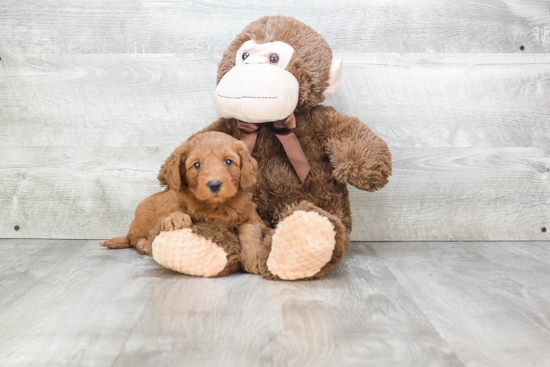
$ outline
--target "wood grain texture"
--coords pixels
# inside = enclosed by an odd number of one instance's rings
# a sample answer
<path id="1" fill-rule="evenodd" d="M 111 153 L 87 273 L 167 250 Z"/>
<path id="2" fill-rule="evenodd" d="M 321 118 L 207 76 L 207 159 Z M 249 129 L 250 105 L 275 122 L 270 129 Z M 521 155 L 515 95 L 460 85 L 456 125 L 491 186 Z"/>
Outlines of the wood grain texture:
<path id="1" fill-rule="evenodd" d="M 353 246 L 343 263 L 324 280 L 312 282 L 272 282 L 253 275 L 240 273 L 217 279 L 194 278 L 175 273 L 157 265 L 152 258 L 141 255 L 132 249 L 108 250 L 93 241 L 50 241 L 42 248 L 52 250 L 67 245 L 65 251 L 59 252 L 56 265 L 29 254 L 30 261 L 19 269 L 19 274 L 26 272 L 49 273 L 46 278 L 36 280 L 36 284 L 0 310 L 0 364 L 7 367 L 88 365 L 93 366 L 194 366 L 198 365 L 225 366 L 317 366 L 350 365 L 373 366 L 462 366 L 456 355 L 388 270 L 384 260 L 366 246 Z M 20 260 L 18 251 L 41 245 L 35 241 L 23 240 L 0 240 L 0 247 L 8 264 Z M 10 289 L 0 288 L 2 298 Z"/>
<path id="2" fill-rule="evenodd" d="M 549 284 L 540 282 L 541 273 L 525 270 L 533 263 L 544 263 L 548 269 L 549 242 L 543 243 L 391 243 L 374 243 L 370 245 L 385 261 L 389 269 L 411 297 L 465 365 L 518 366 L 540 366 L 550 364 L 550 312 L 548 306 Z M 528 249 L 531 244 L 545 257 L 534 260 Z M 479 245 L 483 249 L 481 253 L 476 250 Z M 511 255 L 516 261 L 508 261 Z M 524 270 L 519 270 L 519 263 Z"/>
<path id="3" fill-rule="evenodd" d="M 550 227 L 550 149 L 533 148 L 393 148 L 395 170 L 388 186 L 376 193 L 369 194 L 353 189 L 350 194 L 355 225 L 351 236 L 355 239 L 364 238 L 380 241 L 445 241 L 506 240 L 512 238 L 518 240 L 550 240 L 548 231 L 543 232 L 541 227 Z"/>
<path id="4" fill-rule="evenodd" d="M 172 277 L 157 286 L 140 318 L 128 336 L 113 366 L 146 365 L 163 365 L 184 366 L 203 365 L 218 366 L 222 365 L 251 366 L 255 365 L 278 366 L 285 365 L 285 356 L 283 342 L 280 303 L 269 301 L 269 293 L 273 286 L 270 282 L 256 276 L 240 274 L 235 274 L 221 279 L 200 279 L 183 276 L 166 270 Z"/>
<path id="5" fill-rule="evenodd" d="M 380 2 L 375 0 L 353 1 L 309 0 L 305 1 L 273 0 L 259 2 L 251 0 L 196 1 L 136 1 L 66 2 L 59 0 L 44 2 L 28 0 L 3 0 L 0 16 L 0 53 L 76 54 L 81 53 L 161 53 L 213 52 L 221 53 L 240 30 L 250 22 L 262 16 L 283 14 L 293 16 L 311 26 L 325 36 L 336 52 L 518 52 L 522 44 L 527 52 L 548 52 L 550 48 L 550 15 L 547 1 L 539 0 L 522 1 L 514 0 L 477 0 L 466 2 L 447 0 L 426 0 L 421 2 L 410 0 Z"/>
<path id="6" fill-rule="evenodd" d="M 0 311 L 0 365 L 5 366 L 111 366 L 121 346 L 148 300 L 151 291 L 161 278 L 157 276 L 159 268 L 151 259 L 124 251 L 103 252 L 96 241 L 73 241 L 53 240 L 46 243 L 34 240 L 17 241 L 5 240 L 0 242 L 3 255 L 2 262 L 11 268 L 7 277 L 4 269 L 0 282 L 0 299 L 5 300 Z"/>
<path id="7" fill-rule="evenodd" d="M 409 366 L 435 366 L 439 365 L 462 366 L 451 346 L 444 344 L 440 335 L 434 332 L 432 325 L 425 317 L 403 288 L 399 286 L 385 264 L 368 246 L 352 243 L 351 248 L 344 259 L 327 278 L 318 282 L 298 283 L 281 283 L 278 299 L 283 303 L 283 313 L 288 344 L 292 347 L 293 354 L 288 353 L 290 365 L 300 366 L 307 365 L 328 365 L 379 366 L 386 365 Z M 361 338 L 361 345 L 357 345 L 357 338 Z M 324 363 L 314 360 L 316 355 Z M 310 341 L 315 341 L 314 347 Z"/>
<path id="8" fill-rule="evenodd" d="M 204 58 L 199 55 L 11 55 L 0 62 L 0 116 L 4 146 L 124 146 L 175 147 L 188 136 L 218 118 L 214 94 L 218 58 Z M 499 54 L 454 55 L 402 54 L 339 54 L 344 63 L 343 79 L 338 92 L 325 101 L 342 112 L 359 118 L 372 128 L 393 147 L 550 147 L 550 54 L 515 55 Z"/>
<path id="9" fill-rule="evenodd" d="M 0 211 L 3 237 L 36 238 L 104 238 L 125 235 L 134 216 L 135 207 L 148 196 L 161 190 L 156 177 L 159 167 L 172 150 L 172 146 L 167 149 L 142 147 L 138 148 L 82 147 L 23 147 L 6 150 L 0 149 L 0 161 L 9 162 L 7 167 L 3 167 L 0 177 Z M 13 230 L 18 225 L 18 231 Z"/>
<path id="10" fill-rule="evenodd" d="M 550 54 L 524 55 L 482 54 L 440 54 L 436 55 L 418 54 L 386 54 L 380 55 L 346 54 L 341 56 L 344 61 L 343 81 L 338 91 L 327 99 L 328 104 L 347 114 L 358 117 L 377 132 L 393 147 L 534 147 L 547 148 L 550 144 Z"/>
<path id="11" fill-rule="evenodd" d="M 2 240 L 0 247 L 0 293 L 2 296 L 0 299 L 0 309 L 4 308 L 25 293 L 51 272 L 52 268 L 47 265 L 58 261 L 59 255 L 72 250 L 72 244 L 67 241 L 60 243 L 54 240 L 30 240 L 25 242 L 18 240 Z M 38 261 L 45 265 L 39 268 L 34 268 L 33 264 Z M 52 244 L 52 241 L 56 243 L 55 248 Z"/>
<path id="12" fill-rule="evenodd" d="M 120 55 L 70 55 L 66 56 L 16 56 L 5 58 L 0 63 L 0 91 L 2 126 L 6 143 L 13 146 L 124 146 L 175 147 L 188 136 L 218 118 L 214 100 L 215 78 L 218 60 L 211 58 L 204 59 L 191 55 Z"/>
<path id="13" fill-rule="evenodd" d="M 521 283 L 525 288 L 533 291 L 546 302 L 550 302 L 550 295 L 548 288 L 540 287 L 545 285 L 550 277 L 550 268 L 548 264 L 550 261 L 549 242 L 520 242 L 518 243 L 506 243 L 498 244 L 484 243 L 468 244 L 468 246 L 475 248 L 476 251 L 487 259 L 504 269 L 509 277 Z M 518 257 L 522 259 L 520 263 Z"/>
<path id="14" fill-rule="evenodd" d="M 240 273 L 217 279 L 194 278 L 172 272 L 157 265 L 152 258 L 138 254 L 134 249 L 107 250 L 94 241 L 0 240 L 0 299 L 10 299 L 0 307 L 0 364 L 7 367 L 44 366 L 180 366 L 184 365 L 241 366 L 245 365 L 280 366 L 456 366 L 471 365 L 500 366 L 544 366 L 550 364 L 550 286 L 545 277 L 550 269 L 550 242 L 483 242 L 353 243 L 342 262 L 323 280 L 306 282 L 272 282 L 253 275 Z"/>

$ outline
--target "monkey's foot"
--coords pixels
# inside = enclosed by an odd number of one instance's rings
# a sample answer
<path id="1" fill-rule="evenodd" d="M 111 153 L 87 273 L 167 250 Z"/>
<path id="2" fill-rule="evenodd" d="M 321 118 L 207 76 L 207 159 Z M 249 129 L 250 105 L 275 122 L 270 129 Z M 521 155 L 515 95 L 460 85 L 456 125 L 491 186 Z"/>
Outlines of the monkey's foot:
<path id="1" fill-rule="evenodd" d="M 161 265 L 172 270 L 188 275 L 204 277 L 212 277 L 221 276 L 237 270 L 239 266 L 238 259 L 238 237 L 226 230 L 206 223 L 202 223 L 189 228 L 161 232 L 155 239 L 152 245 L 153 258 Z M 206 236 L 200 232 L 205 232 Z"/>
<path id="2" fill-rule="evenodd" d="M 283 280 L 295 280 L 309 278 L 321 272 L 321 270 L 332 258 L 336 243 L 336 236 L 335 227 L 328 218 L 315 211 L 296 210 L 279 223 L 272 237 L 271 250 L 266 265 L 270 273 Z"/>

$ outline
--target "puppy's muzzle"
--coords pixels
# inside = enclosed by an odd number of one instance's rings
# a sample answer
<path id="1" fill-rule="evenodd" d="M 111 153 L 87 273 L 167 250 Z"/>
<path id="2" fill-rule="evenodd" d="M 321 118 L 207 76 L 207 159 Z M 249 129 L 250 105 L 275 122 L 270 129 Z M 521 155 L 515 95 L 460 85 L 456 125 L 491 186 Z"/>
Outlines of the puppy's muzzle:
<path id="1" fill-rule="evenodd" d="M 221 182 L 217 180 L 212 180 L 208 182 L 207 185 L 211 191 L 215 193 L 219 191 L 221 191 L 220 190 L 222 186 L 222 182 Z"/>

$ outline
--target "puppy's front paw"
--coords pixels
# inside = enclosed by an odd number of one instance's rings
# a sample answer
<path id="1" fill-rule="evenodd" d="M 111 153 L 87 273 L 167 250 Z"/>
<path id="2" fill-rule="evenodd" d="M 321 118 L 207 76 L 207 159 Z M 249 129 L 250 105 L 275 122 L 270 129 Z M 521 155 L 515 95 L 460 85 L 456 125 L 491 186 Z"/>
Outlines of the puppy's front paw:
<path id="1" fill-rule="evenodd" d="M 191 227 L 192 221 L 189 215 L 182 212 L 174 212 L 164 219 L 161 225 L 161 231 L 171 231 Z"/>
<path id="2" fill-rule="evenodd" d="M 137 243 L 135 247 L 140 253 L 151 256 L 152 254 L 152 242 L 144 238 L 141 238 Z"/>

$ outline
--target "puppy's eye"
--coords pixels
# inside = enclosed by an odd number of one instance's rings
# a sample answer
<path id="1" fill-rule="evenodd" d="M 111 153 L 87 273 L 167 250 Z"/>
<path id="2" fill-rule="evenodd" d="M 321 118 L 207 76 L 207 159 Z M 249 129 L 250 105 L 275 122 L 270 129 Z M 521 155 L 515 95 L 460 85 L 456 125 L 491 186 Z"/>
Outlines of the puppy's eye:
<path id="1" fill-rule="evenodd" d="M 244 52 L 242 55 L 242 59 L 244 60 L 250 56 L 251 55 L 247 52 Z"/>
<path id="2" fill-rule="evenodd" d="M 226 166 L 229 166 L 233 164 L 233 161 L 229 159 L 226 159 L 224 163 L 225 163 Z"/>
<path id="3" fill-rule="evenodd" d="M 201 168 L 201 164 L 199 162 L 195 162 L 197 163 L 194 163 L 193 167 L 196 169 L 200 169 Z"/>
<path id="4" fill-rule="evenodd" d="M 274 53 L 270 55 L 270 63 L 275 64 L 279 61 L 279 56 L 275 53 Z"/>

